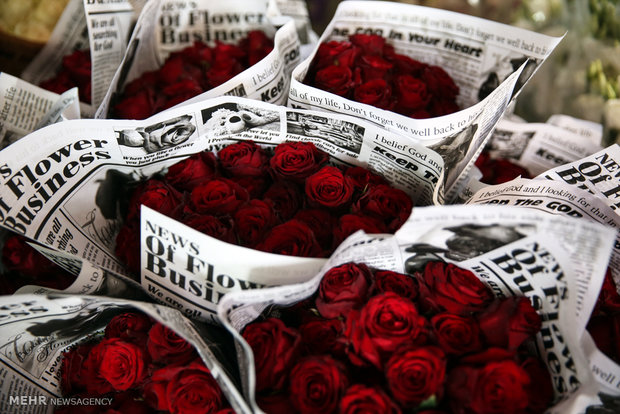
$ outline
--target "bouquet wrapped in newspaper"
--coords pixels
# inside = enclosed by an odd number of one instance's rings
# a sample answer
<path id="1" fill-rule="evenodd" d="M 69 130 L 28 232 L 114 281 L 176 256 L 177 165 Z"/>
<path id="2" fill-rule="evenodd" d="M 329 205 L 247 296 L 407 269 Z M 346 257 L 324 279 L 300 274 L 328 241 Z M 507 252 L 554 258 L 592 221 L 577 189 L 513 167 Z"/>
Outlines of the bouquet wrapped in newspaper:
<path id="1" fill-rule="evenodd" d="M 199 412 L 226 413 L 250 413 L 237 388 L 238 378 L 234 365 L 227 361 L 224 351 L 232 346 L 231 339 L 223 329 L 212 326 L 208 329 L 187 319 L 176 310 L 149 303 L 108 298 L 49 294 L 45 295 L 17 295 L 0 297 L 0 306 L 2 310 L 3 350 L 0 360 L 0 372 L 4 380 L 1 385 L 0 409 L 4 412 L 61 413 L 88 412 L 156 412 L 192 413 Z"/>
<path id="2" fill-rule="evenodd" d="M 218 315 L 237 340 L 239 361 L 246 398 L 255 411 L 277 412 L 277 408 L 290 404 L 299 410 L 323 403 L 324 412 L 365 403 L 383 406 L 382 412 L 399 412 L 391 400 L 409 409 L 448 411 L 450 406 L 470 412 L 535 412 L 576 413 L 599 403 L 598 392 L 607 392 L 593 380 L 581 342 L 607 268 L 615 232 L 599 224 L 516 208 L 492 206 L 417 207 L 395 236 L 354 234 L 342 244 L 318 274 L 308 282 L 247 292 L 230 292 L 219 302 Z M 333 345 L 328 352 L 348 359 L 349 374 L 343 374 L 340 364 L 323 363 L 336 357 L 317 356 L 328 342 Z M 265 343 L 283 347 L 277 362 L 263 353 Z M 368 270 L 357 272 L 347 268 L 346 263 L 364 264 L 375 274 L 374 286 Z M 547 367 L 541 371 L 537 362 L 522 363 L 530 352 L 537 354 Z M 317 313 L 330 318 L 332 323 L 317 327 Z M 394 291 L 365 300 L 372 289 Z M 436 358 L 457 351 L 447 366 Z M 371 377 L 376 381 L 359 386 L 346 384 Z M 485 308 L 487 301 L 495 304 L 481 313 L 469 306 Z M 261 390 L 273 391 L 257 404 Z M 367 375 L 385 364 L 384 374 Z M 303 323 L 296 335 L 288 325 Z M 472 318 L 458 325 L 455 319 L 464 316 Z M 293 362 L 298 355 L 305 355 L 295 368 Z M 304 312 L 315 306 L 314 318 Z M 517 350 L 525 342 L 529 351 Z M 387 391 L 376 391 L 378 386 L 387 386 Z M 428 324 L 423 315 L 434 315 Z M 492 391 L 484 382 L 493 382 Z M 351 320 L 341 314 L 354 315 Z"/>
<path id="3" fill-rule="evenodd" d="M 131 37 L 127 51 L 110 84 L 104 99 L 96 114 L 95 118 L 143 119 L 163 110 L 194 98 L 191 102 L 224 95 L 247 97 L 281 105 L 286 101 L 291 72 L 300 59 L 300 43 L 294 18 L 283 18 L 274 0 L 262 2 L 243 0 L 220 2 L 204 0 L 185 2 L 158 0 L 148 2 L 142 10 Z M 274 24 L 282 24 L 284 20 L 288 22 L 278 29 Z"/>
<path id="4" fill-rule="evenodd" d="M 223 97 L 171 109 L 143 121 L 117 120 L 82 120 L 66 121 L 34 132 L 2 151 L 0 206 L 2 226 L 52 248 L 91 262 L 111 272 L 133 276 L 153 298 L 184 310 L 188 315 L 213 321 L 217 302 L 226 291 L 298 282 L 312 278 L 326 259 L 300 256 L 320 239 L 319 229 L 328 238 L 332 236 L 328 218 L 348 217 L 346 237 L 354 225 L 369 232 L 394 231 L 408 215 L 412 205 L 429 205 L 437 202 L 442 188 L 443 161 L 437 153 L 421 145 L 413 144 L 407 138 L 357 118 L 320 112 L 297 110 L 242 98 Z M 218 240 L 177 221 L 194 216 L 218 215 L 204 210 L 211 205 L 235 208 L 246 202 L 252 207 L 271 207 L 249 197 L 252 185 L 262 181 L 270 187 L 282 187 L 270 199 L 284 202 L 293 195 L 302 195 L 312 203 L 346 200 L 342 210 L 317 216 L 313 225 L 295 223 L 302 238 L 288 256 L 260 251 Z M 264 165 L 265 159 L 278 145 L 292 141 L 288 155 L 276 154 L 278 174 L 270 176 Z M 232 173 L 236 155 L 239 161 L 251 161 L 244 170 L 257 169 L 261 176 L 247 180 Z M 170 181 L 153 180 L 148 195 L 130 199 L 134 189 L 143 181 L 158 174 Z M 316 178 L 308 191 L 293 180 L 304 180 L 302 173 L 319 174 L 318 168 L 329 170 L 326 179 Z M 188 186 L 202 174 L 205 179 L 201 189 L 182 192 L 170 184 Z M 219 152 L 222 173 L 209 180 L 207 172 Z M 134 227 L 119 237 L 128 210 L 133 210 Z M 137 270 L 129 273 L 119 255 L 135 257 Z M 228 223 L 240 228 L 242 219 L 215 217 L 223 226 Z M 359 194 L 370 190 L 377 187 L 376 198 L 358 199 Z M 222 150 L 234 143 L 239 152 L 231 151 L 222 158 Z M 293 172 L 288 184 L 281 183 L 278 176 Z M 319 204 L 299 205 L 304 209 L 325 209 Z M 255 229 L 261 233 L 268 229 L 269 220 Z M 174 208 L 182 206 L 182 217 L 175 216 Z M 250 212 L 245 217 L 252 221 L 257 214 Z M 354 196 L 359 202 L 348 211 Z M 376 224 L 372 226 L 359 226 L 361 222 Z M 332 247 L 325 242 L 321 250 Z M 241 234 L 243 241 L 251 234 Z M 316 237 L 310 227 L 318 229 Z"/>
<path id="5" fill-rule="evenodd" d="M 0 148 L 4 148 L 24 136 L 44 126 L 67 119 L 79 119 L 81 114 L 77 89 L 73 88 L 60 95 L 46 90 L 3 72 L 0 72 L 0 120 Z"/>
<path id="6" fill-rule="evenodd" d="M 334 17 L 319 40 L 320 44 L 312 55 L 294 69 L 288 104 L 295 107 L 331 111 L 361 117 L 409 136 L 414 140 L 433 147 L 442 155 L 447 166 L 459 163 L 470 166 L 511 99 L 552 51 L 561 39 L 542 35 L 482 19 L 447 11 L 397 3 L 348 1 L 340 3 Z M 446 175 L 446 197 L 451 200 L 461 184 L 458 175 Z M 427 116 L 436 116 L 431 119 L 413 119 Z"/>
<path id="7" fill-rule="evenodd" d="M 86 117 L 92 117 L 107 92 L 111 80 L 125 53 L 132 25 L 136 17 L 131 1 L 98 2 L 83 0 L 70 0 L 64 10 L 47 43 L 21 74 L 21 78 L 56 93 L 62 93 L 74 87 L 78 88 L 82 114 Z"/>

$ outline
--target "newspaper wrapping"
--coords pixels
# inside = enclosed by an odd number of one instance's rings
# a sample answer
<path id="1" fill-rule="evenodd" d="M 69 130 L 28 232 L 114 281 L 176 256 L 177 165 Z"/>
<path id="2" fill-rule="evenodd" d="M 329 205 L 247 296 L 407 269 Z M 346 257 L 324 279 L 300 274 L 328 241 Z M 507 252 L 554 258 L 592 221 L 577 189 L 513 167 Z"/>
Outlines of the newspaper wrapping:
<path id="1" fill-rule="evenodd" d="M 410 195 L 415 205 L 433 205 L 441 190 L 444 163 L 437 153 L 400 135 L 359 119 L 343 115 L 292 109 L 252 100 L 227 96 L 168 110 L 143 121 L 119 120 L 72 120 L 49 126 L 30 134 L 1 152 L 4 162 L 0 167 L 0 221 L 2 226 L 59 251 L 76 256 L 108 271 L 123 275 L 127 274 L 114 252 L 117 234 L 122 224 L 120 205 L 128 199 L 128 191 L 136 181 L 160 172 L 190 155 L 205 150 L 216 151 L 228 144 L 242 140 L 251 140 L 269 149 L 284 141 L 308 141 L 328 153 L 334 163 L 363 166 L 382 176 L 393 185 Z M 192 230 L 179 223 L 144 207 L 141 228 L 142 273 L 140 282 L 146 291 L 155 299 L 183 310 L 187 315 L 213 321 L 217 302 L 222 295 L 230 290 L 304 281 L 313 276 L 325 259 L 294 258 L 260 252 L 222 242 Z M 136 137 L 142 138 L 139 146 Z"/>
<path id="2" fill-rule="evenodd" d="M 25 135 L 43 126 L 57 122 L 62 119 L 80 119 L 79 101 L 76 89 L 72 89 L 60 95 L 43 89 L 4 72 L 0 72 L 0 148 L 6 147 Z"/>
<path id="3" fill-rule="evenodd" d="M 122 92 L 126 84 L 146 72 L 159 69 L 170 53 L 192 45 L 196 40 L 211 44 L 216 42 L 233 43 L 243 39 L 250 30 L 261 30 L 274 40 L 274 49 L 262 60 L 224 83 L 181 104 L 198 102 L 206 98 L 226 95 L 250 98 L 277 104 L 285 104 L 292 70 L 300 62 L 300 43 L 294 20 L 290 17 L 288 23 L 276 30 L 272 16 L 280 12 L 271 2 L 244 0 L 232 0 L 224 2 L 215 2 L 207 0 L 188 1 L 154 0 L 146 3 L 136 23 L 125 55 L 113 78 L 103 101 L 95 114 L 95 118 L 107 118 Z M 276 22 L 283 23 L 280 17 Z"/>
<path id="4" fill-rule="evenodd" d="M 46 414 L 61 406 L 74 405 L 110 405 L 112 398 L 63 399 L 60 387 L 60 370 L 63 352 L 102 334 L 107 324 L 115 315 L 130 311 L 140 311 L 168 327 L 193 345 L 217 382 L 236 413 L 251 413 L 238 390 L 236 368 L 227 359 L 225 341 L 229 341 L 225 332 L 213 327 L 207 329 L 190 321 L 174 309 L 143 302 L 88 296 L 51 294 L 44 295 L 22 295 L 4 296 L 0 298 L 0 324 L 3 334 L 0 356 L 0 377 L 4 378 L 0 386 L 0 412 Z"/>
<path id="5" fill-rule="evenodd" d="M 91 104 L 81 103 L 81 109 L 84 116 L 92 117 L 107 91 L 111 81 L 125 53 L 132 25 L 135 20 L 135 12 L 129 0 L 110 1 L 103 2 L 92 0 L 70 0 L 59 20 L 47 43 L 23 72 L 21 77 L 25 80 L 34 84 L 38 84 L 55 76 L 62 64 L 63 57 L 77 50 L 90 50 L 91 62 Z"/>
<path id="6" fill-rule="evenodd" d="M 410 274 L 421 269 L 428 260 L 444 260 L 470 270 L 489 286 L 498 297 L 517 295 L 528 297 L 544 323 L 536 341 L 537 351 L 548 367 L 555 390 L 556 404 L 548 413 L 578 413 L 585 407 L 598 402 L 597 395 L 601 388 L 595 386 L 580 341 L 585 334 L 585 326 L 603 280 L 614 238 L 613 231 L 597 223 L 554 216 L 524 209 L 492 206 L 436 206 L 414 208 L 412 216 L 394 236 L 368 235 L 358 232 L 342 243 L 318 274 L 308 282 L 264 289 L 253 292 L 230 292 L 219 302 L 218 315 L 235 338 L 245 395 L 255 411 L 260 411 L 254 400 L 255 376 L 252 351 L 239 334 L 246 325 L 255 319 L 269 306 L 294 304 L 312 295 L 317 289 L 323 274 L 330 268 L 346 262 L 361 262 L 373 267 Z"/>
<path id="7" fill-rule="evenodd" d="M 318 35 L 313 31 L 306 2 L 305 0 L 275 0 L 275 3 L 280 14 L 285 17 L 291 17 L 295 22 L 302 50 L 301 55 L 303 58 L 307 57 L 318 40 Z M 302 52 L 306 49 L 307 53 Z"/>
<path id="8" fill-rule="evenodd" d="M 442 153 L 448 166 L 451 162 L 463 162 L 469 166 L 505 109 L 508 102 L 550 54 L 561 39 L 469 16 L 443 10 L 404 4 L 366 1 L 362 2 L 349 1 L 340 3 L 332 20 L 320 38 L 319 42 L 346 40 L 349 34 L 381 34 L 396 51 L 428 64 L 438 65 L 451 75 L 461 90 L 456 103 L 464 109 L 453 114 L 436 118 L 415 120 L 401 115 L 349 100 L 302 83 L 309 69 L 315 51 L 294 70 L 289 97 L 289 106 L 311 109 L 334 111 L 364 118 L 407 135 L 412 139 L 438 148 L 450 146 L 452 150 Z M 457 177 L 446 176 L 446 199 L 453 199 L 463 182 Z M 512 79 L 509 75 L 519 71 L 518 79 Z M 489 91 L 499 85 L 490 96 Z M 469 168 L 463 168 L 464 175 Z"/>

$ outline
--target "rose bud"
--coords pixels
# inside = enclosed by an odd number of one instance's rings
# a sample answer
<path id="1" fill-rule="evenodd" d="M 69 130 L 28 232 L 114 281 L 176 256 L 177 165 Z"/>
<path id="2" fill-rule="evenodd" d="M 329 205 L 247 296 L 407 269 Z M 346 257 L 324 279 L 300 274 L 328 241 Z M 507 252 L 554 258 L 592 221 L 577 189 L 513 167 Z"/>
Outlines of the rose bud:
<path id="1" fill-rule="evenodd" d="M 326 166 L 314 174 L 307 178 L 305 188 L 306 195 L 310 203 L 319 206 L 331 208 L 344 208 L 350 203 L 353 191 L 353 188 L 349 180 L 338 167 Z"/>
<path id="2" fill-rule="evenodd" d="M 179 336 L 171 329 L 160 323 L 156 323 L 149 331 L 148 336 L 147 348 L 153 362 L 157 362 L 167 364 L 184 364 L 196 358 L 196 354 L 192 345 L 184 339 Z"/>
<path id="3" fill-rule="evenodd" d="M 349 384 L 344 365 L 340 362 L 328 356 L 310 356 L 301 360 L 292 368 L 290 378 L 290 397 L 292 404 L 300 414 L 320 413 L 333 413 L 337 410 L 339 402 Z"/>
<path id="4" fill-rule="evenodd" d="M 360 384 L 355 384 L 350 387 L 342 398 L 339 404 L 339 413 L 344 414 L 356 414 L 360 413 L 375 414 L 400 414 L 401 411 L 397 404 L 388 397 L 380 388 L 370 387 Z"/>
<path id="5" fill-rule="evenodd" d="M 525 297 L 507 297 L 507 298 L 495 300 L 485 311 L 478 315 L 478 320 L 481 331 L 486 341 L 490 346 L 506 348 L 510 350 L 515 350 L 526 340 L 537 334 L 541 327 L 541 320 L 536 310 L 532 307 L 529 299 Z"/>
<path id="6" fill-rule="evenodd" d="M 136 345 L 117 338 L 108 338 L 93 346 L 84 363 L 84 372 L 81 374 L 88 392 L 94 395 L 101 395 L 113 391 L 123 391 L 138 385 L 143 381 L 147 374 L 146 365 L 146 356 L 142 349 Z"/>
<path id="7" fill-rule="evenodd" d="M 389 71 L 393 68 L 393 64 L 390 62 L 377 55 L 361 55 L 358 61 L 362 72 L 362 76 L 365 82 L 380 79 L 386 80 L 389 75 Z"/>
<path id="8" fill-rule="evenodd" d="M 112 318 L 105 329 L 105 338 L 119 338 L 125 341 L 130 342 L 142 347 L 146 344 L 148 333 L 153 324 L 152 320 L 147 316 L 141 313 L 135 312 L 127 312 Z"/>
<path id="9" fill-rule="evenodd" d="M 431 97 L 427 90 L 426 84 L 422 80 L 409 75 L 402 75 L 395 78 L 395 90 L 397 94 L 396 109 L 399 113 L 405 113 L 407 114 L 415 110 L 422 109 L 430 102 Z"/>
<path id="10" fill-rule="evenodd" d="M 316 70 L 332 65 L 346 67 L 351 67 L 359 54 L 360 49 L 349 42 L 343 41 L 328 41 L 330 42 L 321 43 L 314 58 L 313 63 Z"/>
<path id="11" fill-rule="evenodd" d="M 289 182 L 278 181 L 272 184 L 268 190 L 264 193 L 264 200 L 272 203 L 277 214 L 283 222 L 284 221 L 291 219 L 303 205 L 303 196 L 296 184 Z"/>
<path id="12" fill-rule="evenodd" d="M 349 67 L 343 66 L 330 65 L 322 69 L 318 70 L 315 76 L 315 86 L 321 89 L 335 94 L 341 96 L 347 95 L 353 88 L 355 86 L 354 75 L 352 71 Z"/>
<path id="13" fill-rule="evenodd" d="M 346 332 L 350 345 L 348 351 L 351 362 L 359 366 L 370 363 L 379 369 L 383 369 L 383 362 L 399 347 L 418 345 L 425 343 L 428 337 L 428 329 L 426 319 L 419 314 L 414 303 L 391 292 L 388 292 L 371 297 L 358 314 L 355 310 L 347 316 L 347 328 Z"/>
<path id="14" fill-rule="evenodd" d="M 446 311 L 451 313 L 462 314 L 484 310 L 490 304 L 493 299 L 492 291 L 470 271 L 451 264 L 440 262 L 429 262 L 426 266 L 423 273 L 416 273 L 420 287 L 421 304 L 424 310 L 431 309 L 437 312 Z"/>
<path id="15" fill-rule="evenodd" d="M 248 201 L 249 195 L 245 189 L 232 181 L 222 178 L 217 178 L 212 180 L 205 182 L 193 189 L 190 195 L 190 201 L 189 206 L 195 212 L 201 214 L 223 215 L 230 214 L 237 210 L 241 205 Z"/>
<path id="16" fill-rule="evenodd" d="M 323 250 L 316 240 L 311 229 L 304 223 L 298 220 L 293 219 L 272 228 L 263 241 L 256 245 L 255 249 L 270 253 L 301 257 L 321 257 L 323 254 Z"/>
<path id="17" fill-rule="evenodd" d="M 470 316 L 464 316 L 448 313 L 440 313 L 433 316 L 430 321 L 438 344 L 447 354 L 461 355 L 463 354 L 481 351 L 483 347 L 483 344 L 480 333 L 480 329 L 476 320 Z"/>
<path id="18" fill-rule="evenodd" d="M 268 203 L 262 200 L 253 199 L 237 210 L 234 216 L 237 237 L 241 242 L 242 245 L 253 247 L 263 239 L 265 235 L 278 221 L 271 203 Z"/>
<path id="19" fill-rule="evenodd" d="M 213 152 L 202 152 L 193 155 L 182 161 L 169 167 L 164 179 L 172 186 L 182 191 L 190 191 L 200 183 L 216 176 L 217 172 L 217 161 Z"/>
<path id="20" fill-rule="evenodd" d="M 394 354 L 386 364 L 385 373 L 389 389 L 394 399 L 404 407 L 415 407 L 430 397 L 436 396 L 438 400 L 442 397 L 445 379 L 447 360 L 442 350 L 435 346 L 411 348 Z"/>
<path id="21" fill-rule="evenodd" d="M 372 285 L 373 277 L 369 268 L 364 264 L 348 263 L 332 268 L 326 272 L 321 280 L 319 287 L 318 295 L 316 299 L 316 306 L 321 316 L 329 319 L 344 316 L 352 309 L 359 309 L 368 300 Z"/>
<path id="22" fill-rule="evenodd" d="M 256 388 L 258 392 L 265 390 L 282 390 L 286 383 L 290 371 L 298 354 L 301 343 L 301 335 L 294 329 L 286 327 L 280 319 L 274 318 L 269 318 L 261 322 L 255 322 L 247 325 L 243 331 L 242 335 L 252 349 L 254 356 L 256 375 Z"/>
<path id="23" fill-rule="evenodd" d="M 275 151 L 269 162 L 270 168 L 274 178 L 289 179 L 302 184 L 306 178 L 315 173 L 326 163 L 329 157 L 327 153 L 317 148 L 313 143 L 307 142 L 288 142 L 277 145 Z"/>
<path id="24" fill-rule="evenodd" d="M 367 81 L 354 89 L 354 100 L 358 102 L 376 107 L 381 109 L 390 110 L 393 108 L 394 104 L 392 97 L 392 89 L 388 83 L 383 79 L 373 79 Z"/>
<path id="25" fill-rule="evenodd" d="M 362 230 L 367 233 L 372 234 L 386 233 L 387 229 L 383 223 L 375 218 L 360 214 L 346 214 L 341 216 L 336 227 L 334 229 L 334 246 L 338 246 L 349 236 L 359 230 Z"/>
<path id="26" fill-rule="evenodd" d="M 377 185 L 370 187 L 368 191 L 353 205 L 353 212 L 375 217 L 384 222 L 390 232 L 394 232 L 400 228 L 410 215 L 413 207 L 413 203 L 410 197 L 402 190 L 386 185 Z"/>
<path id="27" fill-rule="evenodd" d="M 218 152 L 218 157 L 222 168 L 232 176 L 260 176 L 266 173 L 268 158 L 263 149 L 251 141 L 242 141 L 226 146 Z"/>
<path id="28" fill-rule="evenodd" d="M 392 292 L 402 297 L 407 298 L 413 301 L 417 299 L 419 292 L 418 280 L 411 276 L 387 270 L 379 270 L 374 273 L 375 285 L 376 291 L 380 293 L 387 292 Z"/>
<path id="29" fill-rule="evenodd" d="M 480 368 L 464 365 L 459 366 L 451 370 L 448 378 L 446 387 L 447 393 L 450 397 L 449 402 L 455 412 L 466 412 L 474 414 L 512 414 L 523 413 L 529 403 L 527 390 L 530 383 L 528 373 L 511 359 L 498 362 L 491 362 Z"/>
<path id="30" fill-rule="evenodd" d="M 306 322 L 299 326 L 299 331 L 302 337 L 302 346 L 306 354 L 331 354 L 337 357 L 344 357 L 345 351 L 346 341 L 344 337 L 345 323 L 340 319 L 319 319 Z"/>

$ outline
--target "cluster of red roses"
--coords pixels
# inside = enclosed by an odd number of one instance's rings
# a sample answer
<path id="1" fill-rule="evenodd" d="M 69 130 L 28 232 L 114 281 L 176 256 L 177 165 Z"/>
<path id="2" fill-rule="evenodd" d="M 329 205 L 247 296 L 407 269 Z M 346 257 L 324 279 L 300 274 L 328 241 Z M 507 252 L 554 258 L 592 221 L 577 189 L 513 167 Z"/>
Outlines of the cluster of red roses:
<path id="1" fill-rule="evenodd" d="M 242 141 L 227 146 L 216 153 L 202 152 L 170 167 L 163 178 L 152 178 L 135 190 L 125 222 L 116 239 L 116 255 L 134 271 L 139 267 L 139 206 L 143 204 L 219 240 L 267 252 L 302 257 L 328 257 L 346 237 L 360 229 L 370 233 L 395 232 L 410 215 L 413 203 L 406 193 L 389 185 L 383 178 L 361 167 L 342 168 L 326 165 L 330 156 L 310 142 L 288 142 L 277 145 L 272 155 L 251 141 Z"/>
<path id="2" fill-rule="evenodd" d="M 504 183 L 512 180 L 520 176 L 523 178 L 532 178 L 528 170 L 505 158 L 493 158 L 488 152 L 483 151 L 475 162 L 476 167 L 481 171 L 483 176 L 480 181 L 489 184 L 494 185 Z"/>
<path id="3" fill-rule="evenodd" d="M 125 86 L 123 94 L 113 108 L 112 116 L 123 119 L 144 119 L 163 110 L 178 104 L 222 84 L 262 59 L 273 49 L 273 40 L 267 37 L 264 32 L 257 30 L 250 32 L 236 44 L 226 44 L 218 41 L 213 48 L 198 40 L 191 46 L 180 51 L 171 53 L 159 70 L 147 72 Z"/>
<path id="4" fill-rule="evenodd" d="M 598 299 L 589 321 L 587 328 L 599 350 L 618 363 L 620 363 L 620 296 L 618 293 L 610 271 L 608 269 Z"/>
<path id="5" fill-rule="evenodd" d="M 443 262 L 429 262 L 423 271 L 410 276 L 389 271 L 373 270 L 362 264 L 348 263 L 331 269 L 325 274 L 315 295 L 287 309 L 275 309 L 276 318 L 270 316 L 247 325 L 241 333 L 253 350 L 256 372 L 257 403 L 268 413 L 349 413 L 364 412 L 391 413 L 410 412 L 435 414 L 448 413 L 542 413 L 551 403 L 553 392 L 550 376 L 541 361 L 526 352 L 527 345 L 541 328 L 541 319 L 525 296 L 495 299 L 491 290 L 471 272 Z"/>
<path id="6" fill-rule="evenodd" d="M 69 55 L 63 57 L 61 68 L 57 74 L 52 78 L 42 82 L 39 86 L 50 91 L 60 94 L 74 87 L 78 87 L 79 98 L 81 102 L 91 103 L 91 61 L 90 50 L 77 50 Z"/>
<path id="7" fill-rule="evenodd" d="M 106 327 L 104 336 L 97 341 L 83 343 L 63 353 L 61 372 L 61 388 L 64 397 L 108 397 L 113 399 L 111 405 L 99 407 L 88 407 L 90 412 L 147 414 L 154 411 L 184 414 L 207 413 L 234 414 L 211 373 L 198 356 L 193 346 L 167 327 L 138 312 L 131 312 L 114 316 Z M 56 410 L 56 413 L 75 413 L 75 407 L 66 406 Z"/>
<path id="8" fill-rule="evenodd" d="M 13 294 L 18 289 L 26 285 L 34 285 L 63 290 L 70 286 L 75 279 L 73 275 L 68 272 L 48 259 L 27 243 L 28 239 L 18 234 L 12 233 L 5 238 L 2 248 L 2 263 L 4 266 L 4 271 L 0 278 L 0 295 L 6 295 Z"/>
<path id="9" fill-rule="evenodd" d="M 460 89 L 441 67 L 426 64 L 396 52 L 392 46 L 386 43 L 384 38 L 377 35 L 356 34 L 349 36 L 349 41 L 329 41 L 320 45 L 307 74 L 304 83 L 349 99 L 417 119 L 435 117 L 449 114 L 460 110 L 455 101 Z"/>

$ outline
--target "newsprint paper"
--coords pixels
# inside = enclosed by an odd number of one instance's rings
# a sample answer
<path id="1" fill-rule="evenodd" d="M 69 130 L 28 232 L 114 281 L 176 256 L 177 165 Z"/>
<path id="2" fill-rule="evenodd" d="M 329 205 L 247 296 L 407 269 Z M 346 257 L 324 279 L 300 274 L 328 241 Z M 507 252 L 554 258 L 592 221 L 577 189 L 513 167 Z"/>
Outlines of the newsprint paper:
<path id="1" fill-rule="evenodd" d="M 450 115 L 428 119 L 414 119 L 368 105 L 355 102 L 304 84 L 312 60 L 318 48 L 294 69 L 288 104 L 294 107 L 330 111 L 361 117 L 384 127 L 410 136 L 412 140 L 434 146 L 444 157 L 447 164 L 457 162 L 466 164 L 459 176 L 446 176 L 446 198 L 452 200 L 461 186 L 468 169 L 477 157 L 481 142 L 485 142 L 509 102 L 556 47 L 562 38 L 548 36 L 479 18 L 443 10 L 413 5 L 375 1 L 347 1 L 339 4 L 332 20 L 320 38 L 319 42 L 347 40 L 351 34 L 376 34 L 382 36 L 397 52 L 431 65 L 441 66 L 461 89 L 456 102 L 462 110 Z"/>
<path id="2" fill-rule="evenodd" d="M 286 102 L 292 69 L 300 62 L 300 43 L 294 19 L 288 18 L 288 23 L 277 29 L 270 17 L 279 12 L 277 8 L 270 14 L 268 1 L 238 0 L 215 1 L 207 0 L 149 0 L 144 7 L 133 31 L 124 57 L 113 78 L 105 96 L 95 115 L 96 118 L 109 118 L 113 109 L 126 85 L 146 72 L 158 70 L 170 54 L 191 46 L 198 40 L 213 46 L 215 42 L 236 43 L 247 36 L 248 31 L 261 30 L 274 41 L 274 49 L 262 60 L 220 85 L 181 104 L 182 105 L 224 95 L 247 97 L 271 103 L 282 104 Z"/>
<path id="3" fill-rule="evenodd" d="M 236 369 L 222 352 L 225 348 L 225 332 L 221 332 L 212 326 L 209 330 L 192 322 L 175 309 L 149 303 L 102 297 L 51 294 L 45 295 L 24 295 L 0 296 L 0 329 L 3 333 L 0 347 L 0 413 L 50 414 L 62 406 L 75 406 L 76 411 L 84 405 L 110 405 L 112 398 L 63 398 L 60 387 L 60 369 L 62 362 L 62 353 L 90 340 L 101 338 L 108 322 L 116 315 L 131 311 L 140 311 L 171 329 L 194 346 L 222 390 L 226 398 L 237 413 L 251 413 L 238 390 Z"/>
<path id="4" fill-rule="evenodd" d="M 489 286 L 498 297 L 515 295 L 528 297 L 543 321 L 536 343 L 538 353 L 548 366 L 556 397 L 556 405 L 546 412 L 559 414 L 580 413 L 588 406 L 599 404 L 598 392 L 610 393 L 594 380 L 581 341 L 588 337 L 585 328 L 602 283 L 615 237 L 614 231 L 597 223 L 556 216 L 521 208 L 500 206 L 445 206 L 414 208 L 412 216 L 395 235 L 367 235 L 360 231 L 344 241 L 317 275 L 306 283 L 258 290 L 230 292 L 219 303 L 218 314 L 237 342 L 238 357 L 245 395 L 255 411 L 261 412 L 254 399 L 255 376 L 252 352 L 240 334 L 244 326 L 256 318 L 268 307 L 275 305 L 288 306 L 312 295 L 317 289 L 322 276 L 329 268 L 348 262 L 361 262 L 373 267 L 410 274 L 423 268 L 428 261 L 442 260 L 470 270 Z"/>
<path id="5" fill-rule="evenodd" d="M 310 141 L 330 155 L 332 163 L 347 166 L 363 166 L 382 176 L 390 183 L 410 195 L 415 205 L 436 204 L 442 189 L 443 159 L 436 152 L 403 136 L 362 120 L 344 115 L 293 109 L 242 98 L 222 97 L 165 111 L 146 120 L 74 120 L 62 122 L 36 131 L 1 151 L 0 222 L 3 227 L 26 236 L 50 248 L 76 257 L 115 274 L 130 276 L 157 300 L 180 309 L 191 317 L 215 322 L 215 309 L 220 297 L 228 291 L 304 281 L 315 275 L 326 260 L 288 257 L 255 251 L 221 242 L 191 229 L 154 211 L 144 208 L 141 215 L 142 270 L 140 275 L 130 275 L 115 255 L 116 236 L 122 224 L 121 205 L 129 199 L 131 189 L 139 181 L 161 172 L 190 155 L 205 150 L 217 151 L 226 145 L 242 140 L 252 140 L 270 152 L 279 143 L 289 141 Z"/>

